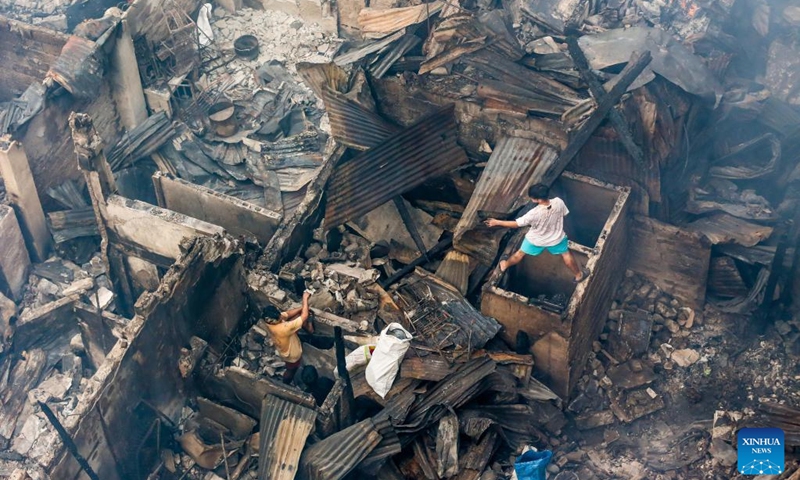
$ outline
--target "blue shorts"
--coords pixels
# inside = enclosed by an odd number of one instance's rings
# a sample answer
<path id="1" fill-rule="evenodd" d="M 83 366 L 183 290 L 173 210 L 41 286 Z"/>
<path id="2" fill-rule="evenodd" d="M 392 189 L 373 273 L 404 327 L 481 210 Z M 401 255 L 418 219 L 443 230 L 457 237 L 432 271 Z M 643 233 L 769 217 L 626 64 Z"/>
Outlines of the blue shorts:
<path id="1" fill-rule="evenodd" d="M 565 236 L 562 241 L 555 245 L 546 247 L 535 246 L 526 239 L 524 239 L 520 248 L 522 252 L 528 255 L 536 256 L 540 254 L 545 250 L 554 255 L 560 255 L 568 252 L 568 238 Z"/>

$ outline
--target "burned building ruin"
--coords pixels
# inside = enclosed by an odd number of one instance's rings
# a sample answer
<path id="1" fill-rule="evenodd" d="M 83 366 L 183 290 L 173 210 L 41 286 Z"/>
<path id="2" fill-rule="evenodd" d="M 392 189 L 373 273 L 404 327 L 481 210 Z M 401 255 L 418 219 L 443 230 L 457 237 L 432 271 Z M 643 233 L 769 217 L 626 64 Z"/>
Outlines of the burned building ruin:
<path id="1" fill-rule="evenodd" d="M 762 478 L 800 480 L 800 229 L 800 9 L 793 0 L 431 0 L 252 0 L 126 0 L 9 0 L 0 5 L 0 417 L 0 478 L 24 480 L 512 479 L 741 479 L 748 474 L 737 468 L 737 436 L 743 427 L 779 427 L 785 434 L 785 465 Z M 488 227 L 488 219 L 513 220 L 536 208 L 526 192 L 541 183 L 566 204 L 567 250 L 589 274 L 578 282 L 558 254 L 528 255 L 505 271 L 499 264 L 521 249 L 527 229 Z M 296 333 L 302 357 L 290 362 L 274 329 L 280 314 L 300 308 L 306 295 L 310 323 Z M 539 478 L 522 472 L 533 453 Z"/>

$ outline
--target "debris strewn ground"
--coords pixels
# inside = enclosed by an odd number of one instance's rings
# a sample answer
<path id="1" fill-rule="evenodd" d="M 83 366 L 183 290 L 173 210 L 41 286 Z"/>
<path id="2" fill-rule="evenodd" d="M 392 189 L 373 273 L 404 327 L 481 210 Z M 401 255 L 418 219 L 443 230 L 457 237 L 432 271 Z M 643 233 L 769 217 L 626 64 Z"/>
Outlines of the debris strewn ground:
<path id="1" fill-rule="evenodd" d="M 797 67 L 800 9 L 789 0 L 639 1 L 526 0 L 433 2 L 136 0 L 123 3 L 17 0 L 0 5 L 2 26 L 4 70 L 0 80 L 0 371 L 0 478 L 38 480 L 97 475 L 118 479 L 522 479 L 514 464 L 532 455 L 545 457 L 547 479 L 744 479 L 737 469 L 737 431 L 744 427 L 780 427 L 786 432 L 786 464 L 770 480 L 797 480 L 800 470 L 800 326 L 798 311 L 800 108 Z M 570 250 L 590 274 L 575 284 L 559 258 L 544 254 L 501 272 L 497 261 L 519 249 L 524 233 L 486 227 L 487 218 L 510 220 L 528 212 L 527 187 L 547 183 L 572 211 L 565 221 Z M 281 357 L 268 322 L 300 304 L 307 291 L 314 332 L 300 331 L 301 367 L 289 382 L 292 363 Z"/>

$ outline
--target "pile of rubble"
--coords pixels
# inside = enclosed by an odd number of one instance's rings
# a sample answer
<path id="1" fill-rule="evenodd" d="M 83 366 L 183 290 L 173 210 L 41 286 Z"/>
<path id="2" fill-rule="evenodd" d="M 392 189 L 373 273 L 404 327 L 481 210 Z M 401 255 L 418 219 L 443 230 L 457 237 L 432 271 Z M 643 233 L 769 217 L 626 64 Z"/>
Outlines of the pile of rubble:
<path id="1" fill-rule="evenodd" d="M 556 466 L 575 472 L 581 478 L 610 478 L 623 472 L 625 477 L 634 479 L 657 478 L 694 478 L 695 472 L 703 472 L 704 478 L 740 478 L 736 471 L 735 432 L 741 427 L 766 425 L 770 422 L 780 422 L 778 412 L 796 403 L 800 372 L 790 365 L 799 353 L 790 351 L 796 335 L 772 335 L 755 343 L 749 338 L 731 338 L 731 333 L 739 329 L 752 330 L 747 317 L 726 315 L 710 309 L 698 314 L 638 275 L 629 272 L 619 289 L 604 332 L 595 344 L 576 396 L 568 405 L 567 412 L 572 421 L 564 431 L 572 443 L 554 445 Z M 711 418 L 701 416 L 706 409 L 716 410 L 711 428 Z"/>
<path id="2" fill-rule="evenodd" d="M 68 28 L 66 12 L 69 6 L 79 2 L 72 0 L 14 0 L 16 1 L 4 2 L 0 9 L 0 14 L 12 18 L 28 23 L 57 31 L 66 32 Z"/>

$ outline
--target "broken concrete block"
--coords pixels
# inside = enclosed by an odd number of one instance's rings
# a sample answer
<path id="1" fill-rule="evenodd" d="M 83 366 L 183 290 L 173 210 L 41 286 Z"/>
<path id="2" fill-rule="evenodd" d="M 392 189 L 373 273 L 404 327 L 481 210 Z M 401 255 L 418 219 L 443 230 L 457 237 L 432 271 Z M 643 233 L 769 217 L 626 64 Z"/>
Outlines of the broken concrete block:
<path id="1" fill-rule="evenodd" d="M 689 366 L 697 362 L 700 358 L 700 354 L 696 350 L 690 349 L 679 349 L 681 350 L 676 350 L 671 354 L 670 359 L 674 362 L 679 366 L 684 368 Z"/>
<path id="2" fill-rule="evenodd" d="M 66 397 L 67 393 L 72 386 L 73 382 L 72 378 L 57 372 L 38 385 L 38 387 L 28 392 L 28 399 L 31 404 L 35 404 L 37 401 L 45 403 L 63 401 Z"/>
<path id="3" fill-rule="evenodd" d="M 107 288 L 103 287 L 100 287 L 95 294 L 90 295 L 90 300 L 93 305 L 99 309 L 103 310 L 109 307 L 113 301 L 115 296 L 113 292 Z"/>

